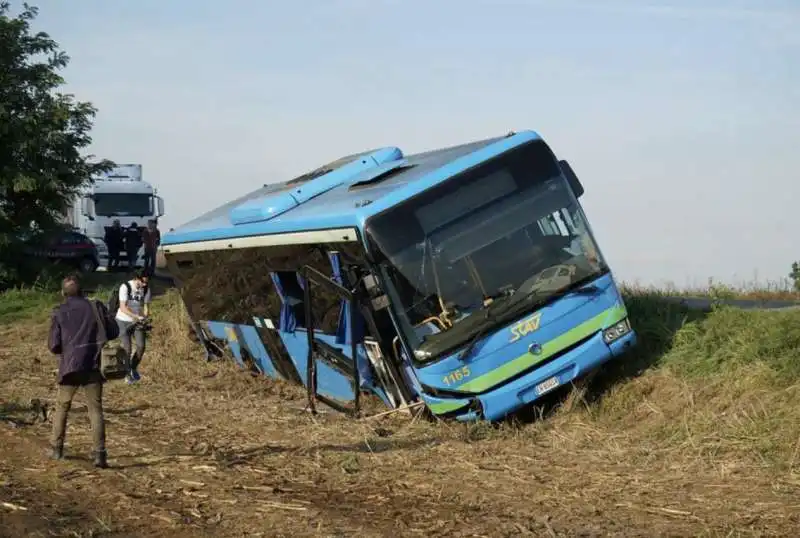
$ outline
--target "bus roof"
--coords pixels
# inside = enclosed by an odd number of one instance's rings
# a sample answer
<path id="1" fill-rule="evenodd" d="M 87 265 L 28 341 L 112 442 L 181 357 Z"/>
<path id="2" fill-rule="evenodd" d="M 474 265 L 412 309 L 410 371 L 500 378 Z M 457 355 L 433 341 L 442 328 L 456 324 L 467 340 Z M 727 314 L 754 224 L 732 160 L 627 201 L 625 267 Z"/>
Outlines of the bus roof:
<path id="1" fill-rule="evenodd" d="M 213 250 L 232 247 L 229 240 L 238 239 L 238 247 L 255 246 L 254 238 L 266 236 L 297 236 L 316 237 L 320 242 L 333 241 L 325 231 L 333 231 L 334 235 L 363 226 L 365 220 L 453 176 L 525 142 L 541 138 L 531 130 L 440 149 L 406 156 L 397 148 L 383 148 L 344 157 L 287 182 L 268 184 L 200 216 L 164 235 L 162 244 L 167 251 Z M 274 237 L 274 244 L 301 242 L 282 237 Z M 354 233 L 346 240 L 355 240 Z"/>

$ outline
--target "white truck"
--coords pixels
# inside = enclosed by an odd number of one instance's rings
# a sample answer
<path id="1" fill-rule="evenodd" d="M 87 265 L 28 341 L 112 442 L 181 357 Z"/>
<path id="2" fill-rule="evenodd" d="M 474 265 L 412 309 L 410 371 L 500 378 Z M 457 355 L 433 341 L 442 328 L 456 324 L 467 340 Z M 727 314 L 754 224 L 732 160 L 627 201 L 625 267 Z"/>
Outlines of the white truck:
<path id="1" fill-rule="evenodd" d="M 164 202 L 153 186 L 142 179 L 142 164 L 118 164 L 112 169 L 93 178 L 93 182 L 86 186 L 67 209 L 66 220 L 76 230 L 88 236 L 97 246 L 101 266 L 106 268 L 108 261 L 108 252 L 104 239 L 106 229 L 110 227 L 114 220 L 119 220 L 122 227 L 127 229 L 133 222 L 141 229 L 145 228 L 148 220 L 157 219 L 164 215 Z M 123 251 L 120 255 L 123 265 L 127 265 L 126 255 Z M 138 264 L 143 262 L 143 247 L 139 251 Z"/>

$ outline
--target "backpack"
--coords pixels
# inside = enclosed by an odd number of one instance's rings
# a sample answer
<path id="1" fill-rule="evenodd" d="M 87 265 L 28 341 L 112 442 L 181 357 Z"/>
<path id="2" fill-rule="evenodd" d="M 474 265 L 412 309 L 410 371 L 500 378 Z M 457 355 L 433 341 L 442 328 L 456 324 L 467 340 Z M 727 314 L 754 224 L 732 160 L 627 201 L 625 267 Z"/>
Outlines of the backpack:
<path id="1" fill-rule="evenodd" d="M 130 371 L 130 360 L 128 354 L 120 344 L 110 342 L 118 336 L 119 330 L 112 330 L 113 335 L 108 334 L 108 328 L 104 322 L 99 310 L 98 304 L 93 302 L 91 303 L 97 323 L 102 335 L 98 339 L 98 346 L 99 362 L 98 366 L 102 376 L 107 380 L 117 380 L 122 379 L 127 376 Z"/>
<path id="2" fill-rule="evenodd" d="M 130 296 L 132 292 L 131 286 L 128 281 L 124 281 L 120 286 L 116 287 L 112 292 L 109 298 L 108 305 L 108 311 L 112 318 L 116 316 L 118 310 L 120 305 L 119 296 L 119 292 L 122 286 L 126 286 L 128 292 L 128 296 Z"/>
<path id="3" fill-rule="evenodd" d="M 113 319 L 116 315 L 120 305 L 119 296 L 119 291 L 123 285 L 127 288 L 128 296 L 129 298 L 132 294 L 132 288 L 129 282 L 127 280 L 122 283 L 114 290 L 109 298 L 108 305 L 108 311 Z M 143 296 L 147 294 L 149 286 L 150 285 L 146 285 L 142 288 L 143 292 Z"/>
<path id="4" fill-rule="evenodd" d="M 100 350 L 100 372 L 104 379 L 109 380 L 120 380 L 125 378 L 130 372 L 130 357 L 123 347 L 117 343 L 104 343 Z"/>

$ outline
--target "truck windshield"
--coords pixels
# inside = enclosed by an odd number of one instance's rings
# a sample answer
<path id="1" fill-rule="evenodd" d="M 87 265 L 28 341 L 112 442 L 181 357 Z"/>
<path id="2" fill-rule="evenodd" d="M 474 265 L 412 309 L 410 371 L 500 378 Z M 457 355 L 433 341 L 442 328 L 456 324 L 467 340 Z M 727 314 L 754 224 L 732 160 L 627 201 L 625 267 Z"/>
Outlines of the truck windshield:
<path id="1" fill-rule="evenodd" d="M 121 193 L 100 193 L 94 195 L 94 199 L 95 211 L 98 216 L 148 216 L 152 214 L 151 203 L 151 196 L 147 194 Z"/>
<path id="2" fill-rule="evenodd" d="M 368 241 L 375 257 L 380 261 L 383 280 L 405 337 L 418 361 L 432 360 L 443 353 L 464 345 L 492 325 L 522 314 L 555 296 L 608 270 L 590 231 L 583 212 L 549 148 L 543 141 L 535 141 L 519 147 L 447 181 L 369 220 L 366 227 Z"/>

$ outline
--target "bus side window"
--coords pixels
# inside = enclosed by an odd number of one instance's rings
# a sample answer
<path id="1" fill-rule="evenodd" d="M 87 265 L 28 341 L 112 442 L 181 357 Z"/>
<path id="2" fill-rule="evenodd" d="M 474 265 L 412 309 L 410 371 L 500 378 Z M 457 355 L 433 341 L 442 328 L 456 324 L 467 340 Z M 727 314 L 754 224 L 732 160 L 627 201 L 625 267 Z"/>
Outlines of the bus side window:
<path id="1" fill-rule="evenodd" d="M 328 335 L 336 335 L 339 328 L 339 315 L 342 303 L 340 296 L 325 286 L 318 285 L 313 287 L 312 296 L 312 313 L 314 320 L 314 329 Z M 328 252 L 323 248 L 316 248 L 306 262 L 320 273 L 327 276 L 333 280 L 333 267 Z M 297 279 L 302 282 L 302 276 Z"/>
<path id="2" fill-rule="evenodd" d="M 305 318 L 305 299 L 304 290 L 305 282 L 301 274 L 300 267 L 307 264 L 323 275 L 331 275 L 333 268 L 326 252 L 317 248 L 303 246 L 298 248 L 296 255 L 290 257 L 298 263 L 284 264 L 281 271 L 275 271 L 276 276 L 279 280 L 285 303 L 291 309 L 296 321 L 296 327 L 304 329 L 308 328 L 310 321 Z M 341 301 L 339 296 L 325 286 L 319 285 L 313 285 L 311 295 L 311 302 L 312 316 L 315 330 L 328 335 L 333 335 L 337 334 Z"/>
<path id="3" fill-rule="evenodd" d="M 306 328 L 306 323 L 303 297 L 304 293 L 297 277 L 297 273 L 293 271 L 276 271 L 275 276 L 279 281 L 283 294 L 283 302 L 291 310 L 296 322 L 297 328 Z"/>

